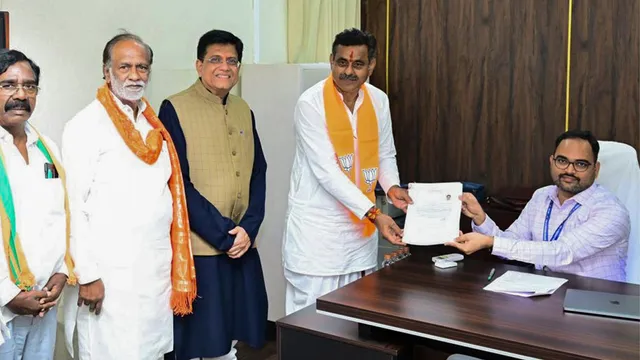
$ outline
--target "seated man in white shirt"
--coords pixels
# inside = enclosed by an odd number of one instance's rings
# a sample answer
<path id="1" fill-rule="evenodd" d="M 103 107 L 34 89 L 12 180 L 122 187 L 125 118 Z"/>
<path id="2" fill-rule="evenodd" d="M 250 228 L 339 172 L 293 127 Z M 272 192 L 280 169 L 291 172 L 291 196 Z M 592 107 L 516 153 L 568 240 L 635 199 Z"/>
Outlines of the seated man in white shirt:
<path id="1" fill-rule="evenodd" d="M 286 297 L 286 313 L 290 314 L 315 302 L 316 298 L 356 280 L 376 267 L 377 253 L 377 229 L 393 244 L 402 245 L 402 232 L 391 218 L 375 208 L 375 188 L 378 181 L 395 206 L 405 211 L 411 200 L 406 190 L 401 188 L 397 168 L 388 99 L 386 93 L 365 82 L 375 68 L 376 40 L 372 35 L 356 29 L 350 29 L 336 35 L 330 58 L 331 75 L 310 88 L 301 95 L 295 108 L 294 119 L 296 146 L 289 196 L 289 206 L 283 243 L 284 271 L 287 280 Z"/>
<path id="2" fill-rule="evenodd" d="M 461 197 L 463 204 L 462 212 L 472 219 L 473 232 L 462 235 L 449 244 L 469 254 L 484 248 L 492 248 L 492 254 L 514 260 L 535 264 L 538 269 L 547 268 L 554 271 L 625 282 L 625 272 L 630 226 L 630 218 L 627 210 L 614 194 L 594 182 L 598 174 L 600 165 L 598 161 L 599 143 L 589 131 L 571 130 L 562 134 L 557 138 L 555 151 L 549 158 L 551 176 L 555 184 L 538 189 L 527 204 L 518 219 L 505 231 L 501 231 L 485 213 L 473 195 L 465 192 Z"/>
<path id="3" fill-rule="evenodd" d="M 2 321 L 4 342 L 0 347 L 0 360 L 33 359 L 53 359 L 56 334 L 56 302 L 65 284 L 71 263 L 65 263 L 67 239 L 67 216 L 65 207 L 64 172 L 57 160 L 60 156 L 57 146 L 48 138 L 41 135 L 27 122 L 35 108 L 38 89 L 40 70 L 36 64 L 19 51 L 2 49 L 0 53 L 0 202 L 2 238 L 4 246 L 0 247 L 0 306 Z"/>

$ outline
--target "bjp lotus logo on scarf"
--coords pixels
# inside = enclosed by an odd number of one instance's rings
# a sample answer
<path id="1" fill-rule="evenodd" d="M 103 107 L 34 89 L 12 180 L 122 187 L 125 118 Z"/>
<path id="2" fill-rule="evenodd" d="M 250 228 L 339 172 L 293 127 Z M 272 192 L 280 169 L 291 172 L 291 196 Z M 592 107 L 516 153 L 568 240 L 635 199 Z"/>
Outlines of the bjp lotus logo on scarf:
<path id="1" fill-rule="evenodd" d="M 346 173 L 349 173 L 353 167 L 354 157 L 354 155 L 355 154 L 352 153 L 339 157 L 339 161 L 341 166 Z"/>
<path id="2" fill-rule="evenodd" d="M 372 187 L 373 183 L 375 183 L 377 179 L 377 173 L 378 169 L 377 167 L 375 168 L 370 168 L 364 169 L 362 170 L 365 181 L 365 182 L 368 186 L 367 192 L 368 192 L 372 191 Z"/>

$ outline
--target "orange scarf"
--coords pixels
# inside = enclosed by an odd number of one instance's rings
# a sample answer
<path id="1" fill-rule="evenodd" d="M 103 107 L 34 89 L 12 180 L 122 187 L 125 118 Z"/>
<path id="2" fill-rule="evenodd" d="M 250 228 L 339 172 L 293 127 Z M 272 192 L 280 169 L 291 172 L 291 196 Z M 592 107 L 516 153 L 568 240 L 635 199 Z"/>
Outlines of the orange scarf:
<path id="1" fill-rule="evenodd" d="M 171 306 L 175 314 L 184 315 L 192 313 L 192 303 L 196 296 L 196 279 L 194 262 L 191 247 L 189 223 L 184 186 L 179 160 L 174 144 L 169 134 L 145 98 L 141 99 L 147 104 L 143 114 L 153 128 L 148 134 L 144 142 L 132 122 L 116 103 L 106 83 L 105 85 L 98 89 L 97 98 L 106 110 L 119 133 L 127 145 L 135 155 L 147 164 L 155 164 L 160 154 L 164 140 L 167 142 L 172 170 L 169 182 L 169 187 L 173 200 L 173 221 L 171 227 L 171 240 L 173 253 L 172 262 L 172 285 Z"/>
<path id="2" fill-rule="evenodd" d="M 357 113 L 357 138 L 354 145 L 353 130 L 344 104 L 334 84 L 332 76 L 329 76 L 324 85 L 323 93 L 325 114 L 328 132 L 335 151 L 338 163 L 349 179 L 375 204 L 375 189 L 378 177 L 379 157 L 379 139 L 377 117 L 369 94 L 364 84 L 361 88 L 364 94 L 363 102 Z M 365 217 L 364 221 L 354 214 L 349 213 L 353 223 L 362 227 L 363 236 L 370 237 L 375 231 L 375 225 Z"/>

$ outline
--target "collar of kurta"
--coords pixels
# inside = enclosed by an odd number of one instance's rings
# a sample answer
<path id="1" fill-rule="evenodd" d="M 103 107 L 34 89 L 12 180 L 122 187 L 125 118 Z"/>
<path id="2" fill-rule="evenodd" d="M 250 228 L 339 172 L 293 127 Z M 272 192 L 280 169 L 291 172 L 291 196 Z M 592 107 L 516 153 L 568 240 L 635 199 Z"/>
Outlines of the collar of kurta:
<path id="1" fill-rule="evenodd" d="M 111 89 L 110 88 L 110 92 L 111 96 L 114 100 L 117 105 L 123 112 L 128 113 L 130 112 L 132 117 L 129 119 L 135 122 L 136 119 L 133 119 L 133 109 L 128 105 L 123 102 L 115 95 Z M 147 105 L 146 102 L 142 101 L 143 100 L 138 100 L 138 115 L 143 113 L 146 109 Z"/>
<path id="2" fill-rule="evenodd" d="M 25 122 L 25 132 L 27 136 L 27 141 L 26 146 L 30 146 L 36 143 L 39 139 L 38 135 L 37 135 L 28 122 Z M 2 127 L 0 127 L 0 140 L 5 143 L 9 143 L 13 144 L 14 139 L 12 135 L 8 131 Z"/>
<path id="3" fill-rule="evenodd" d="M 594 182 L 590 187 L 577 194 L 570 198 L 565 201 L 565 205 L 567 202 L 572 203 L 578 203 L 584 206 L 588 201 L 597 189 L 598 185 Z M 560 203 L 558 197 L 558 189 L 557 185 L 549 189 L 548 197 L 560 207 Z"/>
<path id="4" fill-rule="evenodd" d="M 207 100 L 213 103 L 222 105 L 226 105 L 229 98 L 229 93 L 223 98 L 221 98 L 211 92 L 205 87 L 200 78 L 198 78 L 194 85 L 196 92 Z"/>

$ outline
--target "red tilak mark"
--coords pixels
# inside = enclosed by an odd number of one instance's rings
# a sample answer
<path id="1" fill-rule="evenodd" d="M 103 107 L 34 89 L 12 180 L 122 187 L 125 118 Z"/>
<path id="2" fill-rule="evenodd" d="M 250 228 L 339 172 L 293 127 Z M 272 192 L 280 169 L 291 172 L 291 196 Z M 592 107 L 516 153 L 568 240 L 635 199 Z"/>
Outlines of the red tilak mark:
<path id="1" fill-rule="evenodd" d="M 350 53 L 349 61 L 352 62 L 353 60 L 353 49 Z"/>

